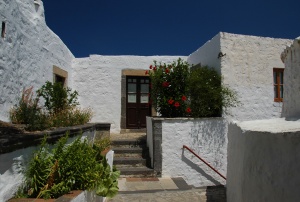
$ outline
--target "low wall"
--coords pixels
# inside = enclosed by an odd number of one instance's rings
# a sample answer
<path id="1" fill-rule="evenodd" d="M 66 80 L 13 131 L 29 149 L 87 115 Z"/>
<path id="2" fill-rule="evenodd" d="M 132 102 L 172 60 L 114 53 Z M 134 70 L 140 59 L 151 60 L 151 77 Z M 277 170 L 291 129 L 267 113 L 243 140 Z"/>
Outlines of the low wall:
<path id="1" fill-rule="evenodd" d="M 225 184 L 225 180 L 222 178 L 196 157 L 187 150 L 182 149 L 183 145 L 190 147 L 193 151 L 224 175 L 226 175 L 227 170 L 227 121 L 222 118 L 151 118 L 152 122 L 152 130 L 153 136 L 152 140 L 153 144 L 153 167 L 157 174 L 161 173 L 161 177 L 183 177 L 188 184 L 193 185 L 197 187 L 221 184 Z M 147 136 L 149 130 L 147 125 Z"/>
<path id="2" fill-rule="evenodd" d="M 19 186 L 22 182 L 23 178 L 22 170 L 26 167 L 26 165 L 31 157 L 33 152 L 36 151 L 42 140 L 44 135 L 48 135 L 47 141 L 50 143 L 54 143 L 68 131 L 70 132 L 70 136 L 68 142 L 73 142 L 82 132 L 82 136 L 88 138 L 92 142 L 96 139 L 109 135 L 110 131 L 110 124 L 98 124 L 88 124 L 80 126 L 69 127 L 65 128 L 60 128 L 52 131 L 48 131 L 31 133 L 21 133 L 17 134 L 11 133 L 6 133 L 11 129 L 0 127 L 0 171 L 0 201 L 6 201 L 14 196 Z"/>
<path id="3" fill-rule="evenodd" d="M 300 168 L 300 121 L 286 121 L 283 119 L 275 119 L 273 120 L 264 120 L 235 123 L 229 124 L 228 129 L 228 146 L 227 191 L 227 201 L 234 202 L 239 202 L 268 201 L 272 202 L 293 201 L 299 201 L 300 195 L 299 189 L 300 185 L 300 176 L 299 172 Z"/>

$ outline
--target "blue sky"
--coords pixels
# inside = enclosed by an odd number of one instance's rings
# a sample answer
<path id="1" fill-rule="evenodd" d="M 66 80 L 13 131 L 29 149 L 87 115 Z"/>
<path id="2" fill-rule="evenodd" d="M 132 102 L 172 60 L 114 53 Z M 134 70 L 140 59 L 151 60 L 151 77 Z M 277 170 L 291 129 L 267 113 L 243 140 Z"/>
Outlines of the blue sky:
<path id="1" fill-rule="evenodd" d="M 283 1 L 275 0 L 259 0 L 245 1 L 229 0 L 223 1 L 217 0 L 213 1 L 189 0 L 150 0 L 74 0 L 70 1 L 48 0 L 43 0 L 45 9 L 46 23 L 64 42 L 76 57 L 87 57 L 91 54 L 108 55 L 189 55 L 218 33 L 219 31 L 240 34 L 293 39 L 300 36 L 300 0 L 287 0 Z"/>

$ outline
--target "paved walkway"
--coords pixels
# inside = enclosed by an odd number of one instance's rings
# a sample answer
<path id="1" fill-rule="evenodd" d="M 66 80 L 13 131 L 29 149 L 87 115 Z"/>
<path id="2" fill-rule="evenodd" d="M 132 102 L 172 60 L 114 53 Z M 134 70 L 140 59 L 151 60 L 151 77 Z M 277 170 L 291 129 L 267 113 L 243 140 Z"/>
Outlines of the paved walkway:
<path id="1" fill-rule="evenodd" d="M 190 186 L 181 178 L 119 178 L 119 192 L 117 196 L 112 199 L 106 201 L 113 202 L 145 202 L 149 201 L 154 202 L 183 202 L 187 201 L 192 202 L 226 202 L 226 198 L 225 191 L 224 187 L 205 187 L 197 188 Z"/>

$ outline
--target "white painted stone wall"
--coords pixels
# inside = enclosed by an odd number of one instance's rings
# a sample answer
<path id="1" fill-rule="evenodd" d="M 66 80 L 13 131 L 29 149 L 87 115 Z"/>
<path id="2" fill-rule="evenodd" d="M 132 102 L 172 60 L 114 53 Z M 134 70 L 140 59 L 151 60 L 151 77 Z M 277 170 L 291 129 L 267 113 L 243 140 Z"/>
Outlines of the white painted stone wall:
<path id="1" fill-rule="evenodd" d="M 72 74 L 71 67 L 71 62 L 74 57 L 70 51 L 56 34 L 53 33 L 47 26 L 45 20 L 43 2 L 39 0 L 34 1 L 32 0 L 4 0 L 0 2 L 0 26 L 4 21 L 6 24 L 6 33 L 4 38 L 0 37 L 0 112 L 0 120 L 8 121 L 8 110 L 17 102 L 17 98 L 21 95 L 22 88 L 27 87 L 34 86 L 34 90 L 38 89 L 48 80 L 53 82 L 53 64 L 68 72 L 71 79 Z M 72 87 L 72 83 L 69 79 L 68 85 Z"/>
<path id="2" fill-rule="evenodd" d="M 296 38 L 298 39 L 295 39 L 291 46 L 287 47 L 282 54 L 282 59 L 285 65 L 284 80 L 284 102 L 282 116 L 288 118 L 288 119 L 299 118 L 300 116 L 300 61 L 300 37 Z"/>
<path id="3" fill-rule="evenodd" d="M 226 184 L 226 181 L 213 171 L 201 161 L 187 150 L 182 150 L 183 145 L 190 147 L 193 151 L 206 161 L 224 176 L 226 176 L 227 170 L 227 121 L 222 118 L 210 118 L 196 119 L 186 118 L 180 119 L 175 118 L 171 119 L 165 119 L 162 123 L 162 177 L 183 177 L 189 185 L 193 185 L 197 187 L 221 184 Z"/>
<path id="4" fill-rule="evenodd" d="M 91 107 L 94 113 L 92 120 L 92 122 L 106 122 L 111 123 L 111 133 L 119 133 L 121 129 L 120 127 L 121 117 L 121 78 L 123 69 L 142 70 L 149 70 L 149 67 L 155 59 L 157 62 L 170 63 L 179 58 L 179 57 L 186 61 L 186 56 L 112 56 L 92 55 L 87 58 L 77 58 L 73 60 L 73 88 L 79 92 L 79 101 L 82 107 Z"/>
<path id="5" fill-rule="evenodd" d="M 268 120 L 258 120 L 233 123 L 228 126 L 228 152 L 227 185 L 227 201 L 234 202 L 239 202 L 268 201 L 272 202 L 293 201 L 299 201 L 300 195 L 299 191 L 300 183 L 300 176 L 299 172 L 300 168 L 300 121 L 286 121 L 282 118 Z"/>
<path id="6" fill-rule="evenodd" d="M 189 55 L 187 61 L 188 63 L 192 65 L 196 65 L 201 64 L 201 66 L 207 66 L 215 68 L 220 74 L 221 64 L 221 62 L 219 58 L 218 60 L 218 56 L 221 50 L 221 44 L 220 37 L 221 33 L 219 33 L 210 40 L 208 41 L 202 46 L 197 50 Z"/>
<path id="7" fill-rule="evenodd" d="M 283 39 L 278 39 L 263 37 L 240 35 L 221 32 L 200 48 L 189 56 L 187 61 L 191 64 L 199 64 L 211 66 L 222 72 L 221 73 L 224 84 L 237 92 L 241 105 L 230 110 L 230 116 L 226 117 L 241 121 L 246 120 L 263 119 L 280 117 L 281 113 L 282 103 L 274 102 L 273 77 L 273 68 L 284 68 L 284 64 L 280 61 L 280 55 L 282 51 L 286 46 L 291 44 L 293 40 Z M 218 54 L 221 52 L 224 56 L 218 59 Z"/>

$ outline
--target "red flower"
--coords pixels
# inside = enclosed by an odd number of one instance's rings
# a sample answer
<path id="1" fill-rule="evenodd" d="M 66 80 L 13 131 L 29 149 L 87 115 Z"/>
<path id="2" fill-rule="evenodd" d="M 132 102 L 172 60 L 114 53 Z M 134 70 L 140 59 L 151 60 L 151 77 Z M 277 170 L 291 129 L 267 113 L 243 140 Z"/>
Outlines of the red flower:
<path id="1" fill-rule="evenodd" d="M 179 102 L 175 102 L 174 106 L 177 108 L 180 106 Z"/>
<path id="2" fill-rule="evenodd" d="M 164 87 L 168 87 L 169 86 L 169 82 L 166 82 L 166 81 L 162 83 L 163 88 Z"/>
<path id="3" fill-rule="evenodd" d="M 155 65 L 153 68 L 154 72 L 157 68 Z"/>
<path id="4" fill-rule="evenodd" d="M 191 113 L 191 108 L 188 107 L 186 110 L 187 113 Z"/>
<path id="5" fill-rule="evenodd" d="M 145 75 L 149 74 L 148 70 L 146 70 L 145 73 Z"/>
<path id="6" fill-rule="evenodd" d="M 172 105 L 174 101 L 175 100 L 170 99 L 169 101 L 168 99 L 168 104 Z"/>
<path id="7" fill-rule="evenodd" d="M 152 69 L 152 65 L 150 65 L 149 69 Z"/>
<path id="8" fill-rule="evenodd" d="M 169 69 L 166 69 L 165 72 L 166 73 L 168 74 L 169 73 Z"/>
<path id="9" fill-rule="evenodd" d="M 186 96 L 183 95 L 182 97 L 182 101 L 185 101 L 187 99 Z"/>

